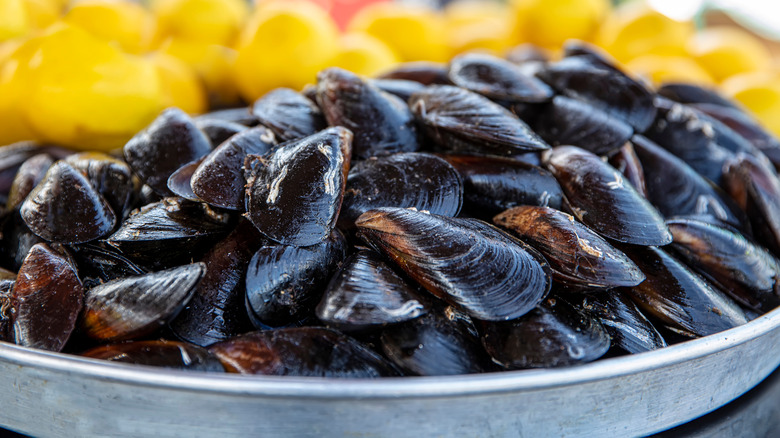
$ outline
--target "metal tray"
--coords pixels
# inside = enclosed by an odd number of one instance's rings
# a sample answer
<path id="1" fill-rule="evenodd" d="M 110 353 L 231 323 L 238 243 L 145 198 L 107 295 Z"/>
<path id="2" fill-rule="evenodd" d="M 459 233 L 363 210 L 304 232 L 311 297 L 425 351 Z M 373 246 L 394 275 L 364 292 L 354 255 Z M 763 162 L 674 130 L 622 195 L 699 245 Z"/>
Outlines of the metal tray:
<path id="1" fill-rule="evenodd" d="M 647 353 L 601 360 L 587 365 L 562 369 L 517 371 L 453 377 L 416 377 L 366 380 L 218 375 L 115 364 L 38 351 L 7 344 L 0 345 L 0 425 L 35 436 L 236 436 L 301 437 L 346 436 L 350 437 L 457 436 L 481 437 L 598 436 L 636 436 L 664 430 L 710 412 L 750 390 L 780 365 L 780 308 L 744 325 L 721 333 Z"/>

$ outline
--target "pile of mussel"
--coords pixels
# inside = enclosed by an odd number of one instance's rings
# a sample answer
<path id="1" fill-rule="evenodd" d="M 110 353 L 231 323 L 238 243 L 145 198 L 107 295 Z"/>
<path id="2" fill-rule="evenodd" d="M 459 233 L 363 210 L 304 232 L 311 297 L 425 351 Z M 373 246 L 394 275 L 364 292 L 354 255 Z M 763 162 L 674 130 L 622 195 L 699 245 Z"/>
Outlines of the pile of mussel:
<path id="1" fill-rule="evenodd" d="M 406 63 L 379 78 L 365 79 L 335 67 L 320 72 L 316 84 L 301 91 L 277 88 L 246 108 L 221 110 L 193 118 L 175 108 L 168 109 L 115 154 L 76 153 L 51 145 L 20 143 L 0 147 L 0 190 L 5 198 L 0 243 L 0 336 L 15 344 L 112 361 L 216 372 L 341 377 L 466 374 L 511 369 L 570 366 L 606 357 L 643 352 L 740 326 L 780 305 L 780 260 L 780 143 L 738 106 L 711 91 L 691 84 L 668 84 L 656 90 L 622 72 L 607 56 L 582 43 L 571 42 L 560 60 L 550 61 L 520 48 L 507 59 L 476 53 L 458 55 L 448 64 Z"/>

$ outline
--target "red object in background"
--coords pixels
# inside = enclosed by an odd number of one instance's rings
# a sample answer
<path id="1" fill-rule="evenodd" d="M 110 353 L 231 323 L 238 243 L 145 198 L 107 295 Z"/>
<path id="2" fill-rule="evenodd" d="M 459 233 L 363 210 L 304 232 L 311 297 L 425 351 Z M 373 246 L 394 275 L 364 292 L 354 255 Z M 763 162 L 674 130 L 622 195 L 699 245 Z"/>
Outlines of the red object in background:
<path id="1" fill-rule="evenodd" d="M 370 4 L 388 2 L 388 0 L 330 0 L 326 2 L 331 3 L 330 12 L 340 29 L 344 30 L 353 16 L 362 8 Z M 320 0 L 320 2 L 325 2 L 324 0 Z"/>

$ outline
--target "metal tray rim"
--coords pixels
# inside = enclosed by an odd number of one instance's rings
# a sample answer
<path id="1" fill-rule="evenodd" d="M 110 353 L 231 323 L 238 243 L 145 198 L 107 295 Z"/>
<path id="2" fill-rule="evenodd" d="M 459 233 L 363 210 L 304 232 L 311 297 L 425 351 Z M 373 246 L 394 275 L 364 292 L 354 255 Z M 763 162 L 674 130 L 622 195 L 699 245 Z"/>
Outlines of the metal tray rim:
<path id="1" fill-rule="evenodd" d="M 494 394 L 503 392 L 530 391 L 609 379 L 665 367 L 720 352 L 750 341 L 780 328 L 780 307 L 742 326 L 654 351 L 600 360 L 592 363 L 568 368 L 507 371 L 471 375 L 369 379 L 345 379 L 281 376 L 245 376 L 174 370 L 152 367 L 110 363 L 104 361 L 38 350 L 0 342 L 0 360 L 20 366 L 44 369 L 104 381 L 129 384 L 140 387 L 153 387 L 200 393 L 204 392 L 243 396 L 332 399 L 427 398 Z"/>

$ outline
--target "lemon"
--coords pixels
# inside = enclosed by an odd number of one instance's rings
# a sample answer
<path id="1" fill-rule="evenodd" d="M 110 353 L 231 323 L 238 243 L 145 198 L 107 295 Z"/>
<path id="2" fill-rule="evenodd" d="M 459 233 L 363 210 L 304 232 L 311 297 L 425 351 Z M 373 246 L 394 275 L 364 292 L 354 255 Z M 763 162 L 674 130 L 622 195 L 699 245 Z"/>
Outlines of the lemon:
<path id="1" fill-rule="evenodd" d="M 2 0 L 0 3 L 0 41 L 23 35 L 28 31 L 31 25 L 23 0 Z"/>
<path id="2" fill-rule="evenodd" d="M 58 20 L 62 14 L 64 7 L 63 3 L 57 0 L 25 0 L 25 7 L 32 27 L 41 29 L 49 26 Z"/>
<path id="3" fill-rule="evenodd" d="M 354 32 L 343 35 L 340 39 L 340 49 L 338 53 L 329 63 L 329 65 L 342 68 L 363 76 L 373 76 L 383 71 L 387 70 L 395 64 L 399 62 L 398 56 L 385 44 L 381 41 L 367 34 Z"/>
<path id="4" fill-rule="evenodd" d="M 211 105 L 216 107 L 229 106 L 236 106 L 242 104 L 238 89 L 233 76 L 233 68 L 237 51 L 221 45 L 189 41 L 178 38 L 169 38 L 160 46 L 159 51 L 177 58 L 186 63 L 196 74 L 205 86 L 208 99 Z"/>
<path id="5" fill-rule="evenodd" d="M 766 72 L 753 72 L 735 75 L 720 84 L 723 94 L 741 103 L 752 112 L 761 123 L 776 135 L 780 136 L 780 76 L 774 73 Z"/>
<path id="6" fill-rule="evenodd" d="M 477 50 L 487 51 L 497 55 L 502 54 L 511 44 L 510 40 L 514 23 L 513 15 L 506 5 L 494 2 L 488 2 L 472 0 L 452 2 L 444 9 L 444 15 L 447 31 L 447 42 L 450 49 L 450 57 L 466 51 Z"/>
<path id="7" fill-rule="evenodd" d="M 29 73 L 26 66 L 37 47 L 37 40 L 29 38 L 7 41 L 0 46 L 0 97 L 0 120 L 2 120 L 2 129 L 0 129 L 0 146 L 23 140 L 34 140 L 38 138 L 29 126 L 21 109 L 25 101 L 25 92 L 29 87 Z"/>
<path id="8" fill-rule="evenodd" d="M 658 12 L 651 9 L 643 2 L 631 2 L 614 10 L 602 24 L 595 41 L 613 55 L 618 61 L 627 62 L 636 57 L 649 54 L 664 56 L 687 56 L 685 45 L 694 32 L 693 23 L 688 21 L 683 22 L 673 20 Z"/>
<path id="9" fill-rule="evenodd" d="M 558 49 L 568 39 L 591 40 L 599 25 L 609 12 L 610 8 L 609 0 L 514 0 L 512 4 L 516 19 L 514 35 L 514 43 L 529 42 L 548 49 Z"/>
<path id="10" fill-rule="evenodd" d="M 723 27 L 712 27 L 700 31 L 689 41 L 688 48 L 691 54 L 717 81 L 721 81 L 735 74 L 768 69 L 771 64 L 771 54 L 766 46 L 760 41 L 749 33 L 735 28 Z"/>
<path id="11" fill-rule="evenodd" d="M 398 54 L 402 61 L 446 61 L 449 55 L 446 39 L 446 30 L 444 19 L 438 14 L 429 8 L 393 3 L 378 3 L 369 5 L 356 14 L 347 27 L 352 31 L 365 32 L 384 42 Z"/>
<path id="12" fill-rule="evenodd" d="M 115 41 L 126 51 L 130 53 L 142 53 L 149 49 L 155 34 L 156 23 L 154 18 L 148 11 L 138 4 L 129 0 L 79 0 L 73 4 L 65 16 L 65 20 L 86 30 L 94 35 L 111 41 Z"/>
<path id="13" fill-rule="evenodd" d="M 126 55 L 106 41 L 96 38 L 80 28 L 68 25 L 55 25 L 40 39 L 38 48 L 28 63 L 30 84 L 26 88 L 24 106 L 26 118 L 32 128 L 42 140 L 82 149 L 110 150 L 120 147 L 137 132 L 153 120 L 163 107 L 164 99 L 157 70 L 153 63 L 131 55 Z"/>
<path id="14" fill-rule="evenodd" d="M 150 0 L 150 9 L 157 16 L 161 35 L 165 37 L 172 36 L 195 42 L 217 44 L 231 46 L 249 12 L 247 2 L 243 0 Z"/>
<path id="15" fill-rule="evenodd" d="M 286 87 L 298 89 L 315 80 L 317 72 L 327 65 L 338 53 L 338 29 L 325 10 L 315 4 L 304 1 L 287 1 L 261 4 L 245 28 L 240 38 L 235 66 L 235 79 L 244 98 L 248 101 L 253 101 L 268 91 L 278 87 Z"/>
<path id="16" fill-rule="evenodd" d="M 206 94 L 203 84 L 197 74 L 183 61 L 173 56 L 163 53 L 157 52 L 148 57 L 155 65 L 160 76 L 161 85 L 165 98 L 164 107 L 177 107 L 190 114 L 197 114 L 205 112 L 208 106 Z"/>
<path id="17" fill-rule="evenodd" d="M 710 85 L 714 84 L 714 80 L 710 74 L 694 60 L 688 57 L 680 56 L 644 55 L 635 58 L 625 64 L 625 68 L 632 73 L 645 77 L 649 79 L 656 84 L 660 84 L 666 82 L 683 82 L 704 85 Z"/>

